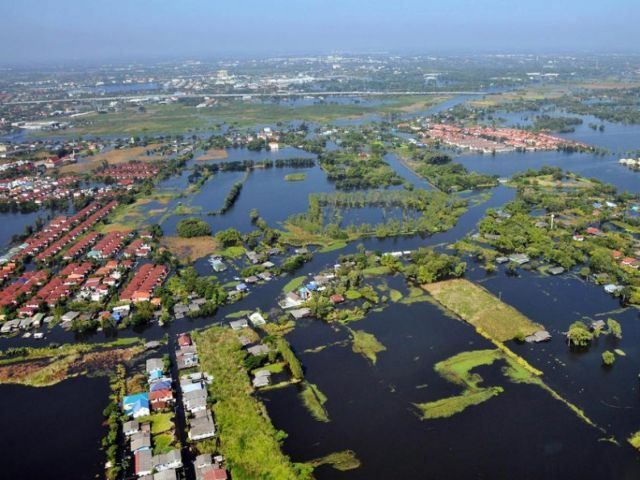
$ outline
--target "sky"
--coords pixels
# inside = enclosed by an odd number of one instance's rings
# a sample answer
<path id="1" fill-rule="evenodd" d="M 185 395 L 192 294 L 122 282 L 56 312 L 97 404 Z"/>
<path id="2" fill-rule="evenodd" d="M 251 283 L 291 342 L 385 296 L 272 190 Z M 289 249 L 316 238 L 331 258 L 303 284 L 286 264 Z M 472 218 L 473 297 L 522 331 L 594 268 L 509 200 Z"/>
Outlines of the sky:
<path id="1" fill-rule="evenodd" d="M 311 53 L 425 53 L 524 52 L 530 53 L 593 52 L 638 52 L 640 48 L 640 0 L 262 0 L 0 0 L 0 63 L 13 63 L 162 58 L 216 58 L 236 56 L 295 55 Z"/>

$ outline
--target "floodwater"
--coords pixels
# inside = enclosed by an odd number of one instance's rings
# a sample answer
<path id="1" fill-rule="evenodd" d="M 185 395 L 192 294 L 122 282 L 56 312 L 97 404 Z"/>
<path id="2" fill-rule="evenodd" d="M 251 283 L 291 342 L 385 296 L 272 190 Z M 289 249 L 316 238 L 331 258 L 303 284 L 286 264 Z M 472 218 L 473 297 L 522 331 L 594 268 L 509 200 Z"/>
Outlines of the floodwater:
<path id="1" fill-rule="evenodd" d="M 294 386 L 261 394 L 275 426 L 289 433 L 282 448 L 296 461 L 304 461 L 342 450 L 353 449 L 363 465 L 354 471 L 340 472 L 326 466 L 316 470 L 317 479 L 426 478 L 530 479 L 547 478 L 639 478 L 640 457 L 624 440 L 640 427 L 640 346 L 640 319 L 635 309 L 621 310 L 616 300 L 570 273 L 554 278 L 524 271 L 519 277 L 508 277 L 502 269 L 489 276 L 470 261 L 468 276 L 551 331 L 554 339 L 542 345 L 508 345 L 544 373 L 544 381 L 562 396 L 580 407 L 600 428 L 588 426 L 567 407 L 536 386 L 513 384 L 501 374 L 501 363 L 477 369 L 485 384 L 503 386 L 504 393 L 450 418 L 421 421 L 413 404 L 459 394 L 461 389 L 439 377 L 432 365 L 462 351 L 493 347 L 467 325 L 449 317 L 431 303 L 393 304 L 348 327 L 373 333 L 386 348 L 375 365 L 351 350 L 347 328 L 306 319 L 287 337 L 304 364 L 306 378 L 328 396 L 329 423 L 316 422 L 304 408 Z M 44 470 L 53 478 L 91 478 L 101 473 L 104 457 L 98 446 L 104 431 L 101 413 L 107 402 L 108 386 L 105 379 L 78 378 L 44 389 L 0 385 L 0 448 L 7 478 L 38 478 Z M 306 211 L 309 193 L 335 191 L 318 166 L 217 173 L 194 195 L 165 205 L 149 204 L 148 209 L 174 208 L 178 201 L 194 209 L 216 230 L 231 227 L 250 232 L 249 210 L 256 208 L 269 225 L 278 226 L 291 215 Z M 555 165 L 614 184 L 618 189 L 639 192 L 639 175 L 617 164 L 618 156 L 541 152 L 491 155 L 464 154 L 456 158 L 471 170 L 505 176 L 544 165 Z M 334 264 L 341 254 L 356 252 L 359 244 L 370 250 L 388 251 L 433 246 L 443 248 L 473 231 L 487 209 L 501 206 L 514 197 L 514 190 L 500 185 L 481 201 L 474 201 L 452 230 L 429 236 L 366 238 L 337 251 L 317 254 L 294 275 L 311 275 Z M 213 318 L 176 320 L 164 328 L 154 324 L 140 331 L 120 331 L 117 336 L 142 336 L 149 340 L 224 321 L 226 315 L 238 310 L 273 309 L 288 277 L 284 276 L 256 288 L 237 305 L 223 306 Z M 617 341 L 603 336 L 586 352 L 571 351 L 561 337 L 572 321 L 584 318 L 601 319 L 615 318 L 622 324 L 623 338 Z M 606 126 L 604 133 L 578 128 L 574 138 L 619 151 L 637 148 L 627 127 Z M 81 340 L 91 342 L 103 341 L 113 335 L 105 331 L 83 338 L 55 327 L 44 340 L 0 337 L 0 348 Z M 311 155 L 292 148 L 263 153 L 232 148 L 226 161 L 289 158 Z M 372 222 L 404 214 L 391 208 L 384 212 L 363 209 L 341 212 L 343 222 Z M 3 244 L 35 219 L 34 215 L 0 215 L 5 222 Z M 391 154 L 385 158 L 401 177 L 418 188 L 433 189 Z M 205 215 L 220 208 L 233 183 L 245 181 L 235 205 L 225 215 Z M 188 172 L 161 182 L 161 189 L 180 192 L 188 187 Z M 161 221 L 165 234 L 173 235 L 180 216 L 157 214 L 148 218 L 149 222 Z M 611 369 L 602 369 L 600 353 L 617 347 L 625 352 Z M 288 173 L 306 173 L 304 182 L 288 182 L 283 179 Z M 401 277 L 385 278 L 391 287 L 405 291 Z M 205 258 L 194 264 L 201 273 L 213 274 Z M 323 344 L 330 346 L 314 354 L 308 351 Z"/>
<path id="2" fill-rule="evenodd" d="M 46 477 L 70 480 L 87 480 L 103 474 L 105 458 L 101 450 L 101 440 L 106 432 L 102 412 L 108 403 L 109 387 L 107 378 L 73 378 L 50 387 L 38 388 L 16 385 L 0 385 L 0 457 L 2 461 L 2 478 L 31 480 Z"/>

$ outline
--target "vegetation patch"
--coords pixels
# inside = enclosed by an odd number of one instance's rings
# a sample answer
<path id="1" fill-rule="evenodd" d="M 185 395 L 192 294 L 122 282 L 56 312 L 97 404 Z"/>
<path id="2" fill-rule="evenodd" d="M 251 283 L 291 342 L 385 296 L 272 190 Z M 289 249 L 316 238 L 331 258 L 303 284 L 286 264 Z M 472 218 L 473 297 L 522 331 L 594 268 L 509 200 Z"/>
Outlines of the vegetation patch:
<path id="1" fill-rule="evenodd" d="M 198 161 L 203 161 L 222 160 L 228 158 L 228 152 L 224 149 L 213 148 L 208 150 L 202 155 L 195 158 Z"/>
<path id="2" fill-rule="evenodd" d="M 231 319 L 235 319 L 242 318 L 246 317 L 252 313 L 254 313 L 250 310 L 240 310 L 226 315 L 225 318 Z"/>
<path id="3" fill-rule="evenodd" d="M 305 281 L 306 277 L 304 276 L 299 276 L 292 279 L 284 285 L 282 290 L 284 294 L 298 289 L 302 286 Z"/>
<path id="4" fill-rule="evenodd" d="M 355 330 L 349 329 L 352 340 L 352 349 L 354 352 L 362 355 L 374 364 L 377 362 L 377 354 L 386 350 L 386 347 L 378 341 L 376 337 L 372 334 L 361 330 Z"/>
<path id="5" fill-rule="evenodd" d="M 189 218 L 183 219 L 179 221 L 176 228 L 178 236 L 184 238 L 189 238 L 207 236 L 211 235 L 211 227 L 203 220 L 196 218 Z"/>
<path id="6" fill-rule="evenodd" d="M 395 289 L 390 289 L 389 294 L 389 296 L 392 302 L 398 302 L 403 299 L 403 294 L 399 291 Z"/>
<path id="7" fill-rule="evenodd" d="M 533 322 L 514 308 L 504 303 L 485 289 L 465 279 L 453 279 L 421 286 L 428 292 L 442 305 L 470 324 L 486 333 L 492 338 L 499 341 L 506 341 L 524 335 L 530 335 L 544 328 Z"/>
<path id="8" fill-rule="evenodd" d="M 145 347 L 140 339 L 128 339 L 104 344 L 70 344 L 55 348 L 51 347 L 43 348 L 14 348 L 5 350 L 0 358 L 0 383 L 11 384 L 19 384 L 38 387 L 51 386 L 69 378 L 85 375 L 110 374 L 117 365 L 130 360 L 144 351 Z"/>
<path id="9" fill-rule="evenodd" d="M 482 365 L 490 365 L 498 360 L 506 362 L 501 372 L 514 383 L 523 383 L 538 386 L 550 394 L 553 398 L 562 402 L 579 418 L 589 425 L 601 430 L 581 409 L 564 398 L 543 382 L 540 377 L 542 373 L 530 365 L 526 361 L 512 352 L 503 345 L 499 344 L 500 348 L 492 350 L 483 350 L 464 352 L 437 363 L 434 368 L 442 377 L 464 389 L 461 395 L 445 398 L 430 402 L 414 404 L 420 411 L 423 419 L 446 418 L 462 411 L 468 407 L 482 403 L 503 391 L 502 387 L 496 386 L 481 387 L 483 380 L 479 374 L 470 372 L 475 368 Z"/>
<path id="10" fill-rule="evenodd" d="M 209 372 L 216 380 L 208 387 L 211 397 L 217 399 L 212 408 L 219 431 L 219 449 L 225 456 L 232 477 L 237 479 L 276 478 L 283 480 L 311 479 L 311 467 L 294 463 L 281 451 L 280 442 L 285 438 L 286 434 L 274 428 L 262 403 L 255 397 L 248 376 L 242 367 L 245 354 L 236 335 L 231 329 L 215 326 L 201 332 L 196 332 L 194 336 L 199 348 L 199 354 L 203 370 Z"/>
<path id="11" fill-rule="evenodd" d="M 482 387 L 478 385 L 484 380 L 477 374 L 471 373 L 471 370 L 481 365 L 490 365 L 503 357 L 499 350 L 479 350 L 481 351 L 464 352 L 436 364 L 434 368 L 441 376 L 451 382 L 464 388 L 463 393 L 459 395 L 441 399 L 431 402 L 415 404 L 422 414 L 422 419 L 446 418 L 463 411 L 470 406 L 478 405 L 497 395 L 503 391 L 502 387 Z"/>
<path id="12" fill-rule="evenodd" d="M 305 173 L 294 173 L 292 174 L 288 174 L 284 176 L 285 181 L 292 182 L 303 181 L 307 178 Z"/>
<path id="13" fill-rule="evenodd" d="M 161 156 L 148 154 L 153 145 L 148 146 L 139 146 L 127 148 L 112 149 L 112 150 L 81 158 L 77 163 L 66 165 L 60 168 L 60 173 L 85 173 L 96 169 L 102 166 L 106 163 L 113 165 L 114 164 L 126 163 L 132 161 L 146 161 L 148 162 L 160 160 Z"/>
<path id="14" fill-rule="evenodd" d="M 347 242 L 341 241 L 334 241 L 336 242 L 331 242 L 325 245 L 320 249 L 317 251 L 320 253 L 327 253 L 342 249 L 346 247 L 347 246 Z"/>
<path id="15" fill-rule="evenodd" d="M 140 418 L 139 421 L 141 423 L 150 423 L 151 427 L 151 431 L 152 435 L 156 435 L 170 431 L 174 428 L 173 419 L 173 413 L 156 413 L 154 414 Z"/>
<path id="16" fill-rule="evenodd" d="M 153 446 L 153 451 L 154 455 L 166 453 L 176 448 L 175 441 L 175 437 L 173 433 L 161 433 L 163 434 L 154 435 L 152 440 Z"/>
<path id="17" fill-rule="evenodd" d="M 195 237 L 191 238 L 173 237 L 169 237 L 163 236 L 160 241 L 161 245 L 165 246 L 169 251 L 175 255 L 178 260 L 184 263 L 210 255 L 216 252 L 218 248 L 218 244 L 215 238 L 210 236 Z"/>
<path id="18" fill-rule="evenodd" d="M 330 465 L 335 469 L 341 471 L 347 471 L 359 468 L 361 464 L 355 453 L 351 450 L 343 450 L 345 451 L 335 452 L 309 462 L 307 463 L 315 468 L 324 465 Z"/>
<path id="19" fill-rule="evenodd" d="M 640 431 L 634 433 L 628 438 L 628 442 L 635 448 L 640 450 Z"/>
<path id="20" fill-rule="evenodd" d="M 305 381 L 300 396 L 306 408 L 316 420 L 323 422 L 328 422 L 330 421 L 328 413 L 324 405 L 326 404 L 327 398 L 319 389 L 316 385 Z"/>
<path id="21" fill-rule="evenodd" d="M 424 420 L 439 418 L 446 418 L 461 412 L 467 408 L 473 406 L 478 405 L 497 395 L 503 391 L 502 387 L 489 387 L 480 389 L 476 391 L 465 391 L 463 394 L 446 398 L 431 402 L 416 404 L 422 414 L 421 418 Z"/>

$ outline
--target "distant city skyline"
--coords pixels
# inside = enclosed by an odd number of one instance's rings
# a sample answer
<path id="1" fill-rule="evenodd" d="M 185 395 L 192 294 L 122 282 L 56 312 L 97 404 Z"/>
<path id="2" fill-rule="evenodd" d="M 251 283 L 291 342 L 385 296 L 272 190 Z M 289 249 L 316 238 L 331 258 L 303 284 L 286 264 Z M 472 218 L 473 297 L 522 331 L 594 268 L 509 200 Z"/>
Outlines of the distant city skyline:
<path id="1" fill-rule="evenodd" d="M 251 0 L 229 1 L 182 0 L 114 0 L 107 2 L 71 0 L 52 2 L 41 0 L 24 0 L 13 2 L 5 1 L 2 8 L 4 20 L 0 35 L 0 63 L 14 63 L 165 58 L 320 54 L 333 52 L 450 53 L 528 52 L 533 53 L 600 52 L 640 52 L 640 34 L 634 20 L 640 18 L 640 2 L 632 0 L 592 1 L 567 0 L 563 1 L 451 0 L 427 3 L 419 0 L 396 0 L 392 2 L 376 0 L 273 0 L 269 2 Z"/>

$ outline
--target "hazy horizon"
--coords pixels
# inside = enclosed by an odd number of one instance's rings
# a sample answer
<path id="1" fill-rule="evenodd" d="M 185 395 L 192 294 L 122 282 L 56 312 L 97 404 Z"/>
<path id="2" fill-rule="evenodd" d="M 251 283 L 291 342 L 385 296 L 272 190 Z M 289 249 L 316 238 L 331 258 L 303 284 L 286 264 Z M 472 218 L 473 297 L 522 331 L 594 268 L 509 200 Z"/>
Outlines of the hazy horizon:
<path id="1" fill-rule="evenodd" d="M 342 53 L 446 54 L 463 53 L 605 53 L 609 52 L 634 53 L 639 52 L 640 33 L 629 19 L 640 18 L 640 2 L 621 0 L 606 2 L 569 0 L 560 4 L 547 0 L 516 5 L 504 0 L 455 0 L 427 5 L 417 0 L 401 0 L 393 2 L 350 0 L 310 0 L 304 1 L 278 0 L 259 2 L 254 0 L 209 2 L 202 0 L 186 0 L 180 3 L 163 0 L 114 0 L 110 2 L 91 2 L 92 8 L 79 0 L 60 0 L 54 4 L 40 0 L 24 0 L 3 5 L 5 21 L 0 33 L 0 63 L 40 63 L 47 62 L 135 60 L 197 57 L 264 56 Z"/>

